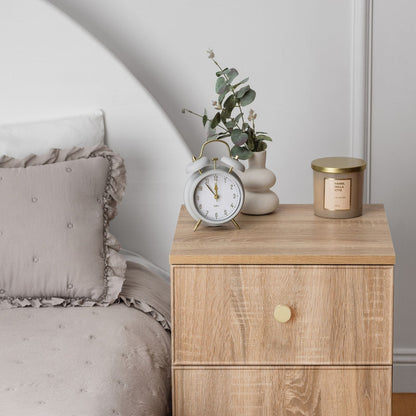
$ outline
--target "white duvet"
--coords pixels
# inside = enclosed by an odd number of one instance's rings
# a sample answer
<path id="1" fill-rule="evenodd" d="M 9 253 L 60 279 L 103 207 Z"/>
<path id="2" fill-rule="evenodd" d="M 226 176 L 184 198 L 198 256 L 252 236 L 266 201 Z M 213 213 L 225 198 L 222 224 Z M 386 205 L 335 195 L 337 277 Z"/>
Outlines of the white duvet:
<path id="1" fill-rule="evenodd" d="M 124 302 L 107 307 L 25 308 L 0 311 L 0 416 L 127 416 L 166 415 L 169 410 L 170 396 L 170 335 L 162 326 L 169 327 L 169 285 L 133 263 L 128 263 L 127 282 L 121 296 Z"/>

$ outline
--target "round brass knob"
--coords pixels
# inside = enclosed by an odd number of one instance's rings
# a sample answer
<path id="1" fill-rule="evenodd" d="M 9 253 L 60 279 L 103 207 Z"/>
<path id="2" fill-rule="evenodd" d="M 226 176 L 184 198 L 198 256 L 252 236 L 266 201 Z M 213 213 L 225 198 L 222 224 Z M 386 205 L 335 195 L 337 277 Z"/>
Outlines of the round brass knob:
<path id="1" fill-rule="evenodd" d="M 277 305 L 274 310 L 274 317 L 277 321 L 281 323 L 285 323 L 289 321 L 291 317 L 292 313 L 290 307 L 286 305 Z"/>

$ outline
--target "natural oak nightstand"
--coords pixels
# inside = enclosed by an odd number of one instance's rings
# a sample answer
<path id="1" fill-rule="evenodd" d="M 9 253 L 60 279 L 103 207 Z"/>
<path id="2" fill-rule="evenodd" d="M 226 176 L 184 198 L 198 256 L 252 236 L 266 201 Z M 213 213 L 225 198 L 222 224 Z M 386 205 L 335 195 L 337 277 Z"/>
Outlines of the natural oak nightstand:
<path id="1" fill-rule="evenodd" d="M 181 210 L 170 256 L 172 281 L 173 345 L 173 416 L 279 416 L 298 415 L 313 416 L 391 416 L 393 296 L 393 269 L 395 255 L 383 205 L 365 205 L 362 217 L 340 220 L 325 219 L 315 216 L 311 205 L 282 205 L 277 213 L 265 216 L 239 216 L 240 231 L 231 226 L 202 228 L 193 233 L 194 221 L 185 210 Z"/>

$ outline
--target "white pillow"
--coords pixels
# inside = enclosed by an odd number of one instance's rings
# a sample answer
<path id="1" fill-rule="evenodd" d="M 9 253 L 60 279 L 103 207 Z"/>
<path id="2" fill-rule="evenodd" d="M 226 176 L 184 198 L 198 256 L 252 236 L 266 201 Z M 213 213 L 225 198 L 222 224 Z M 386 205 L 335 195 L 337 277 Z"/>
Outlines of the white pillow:
<path id="1" fill-rule="evenodd" d="M 97 110 L 92 112 L 81 115 L 42 121 L 0 125 L 0 156 L 7 155 L 16 158 L 22 158 L 30 154 L 41 154 L 46 153 L 49 149 L 54 148 L 88 147 L 100 144 L 104 144 L 105 133 L 104 114 L 102 110 Z"/>

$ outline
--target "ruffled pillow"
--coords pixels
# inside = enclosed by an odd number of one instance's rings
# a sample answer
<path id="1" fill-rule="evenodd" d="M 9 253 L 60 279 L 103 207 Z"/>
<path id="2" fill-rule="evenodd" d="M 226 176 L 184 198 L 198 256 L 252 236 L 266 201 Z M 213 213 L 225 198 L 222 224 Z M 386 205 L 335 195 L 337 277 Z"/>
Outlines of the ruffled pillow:
<path id="1" fill-rule="evenodd" d="M 22 160 L 4 156 L 0 158 L 0 308 L 28 306 L 76 306 L 109 305 L 117 299 L 123 285 L 126 266 L 125 260 L 119 253 L 119 244 L 108 230 L 109 222 L 116 216 L 117 204 L 123 198 L 126 181 L 126 172 L 122 158 L 104 145 L 98 145 L 90 148 L 54 149 L 44 155 L 30 155 Z"/>

